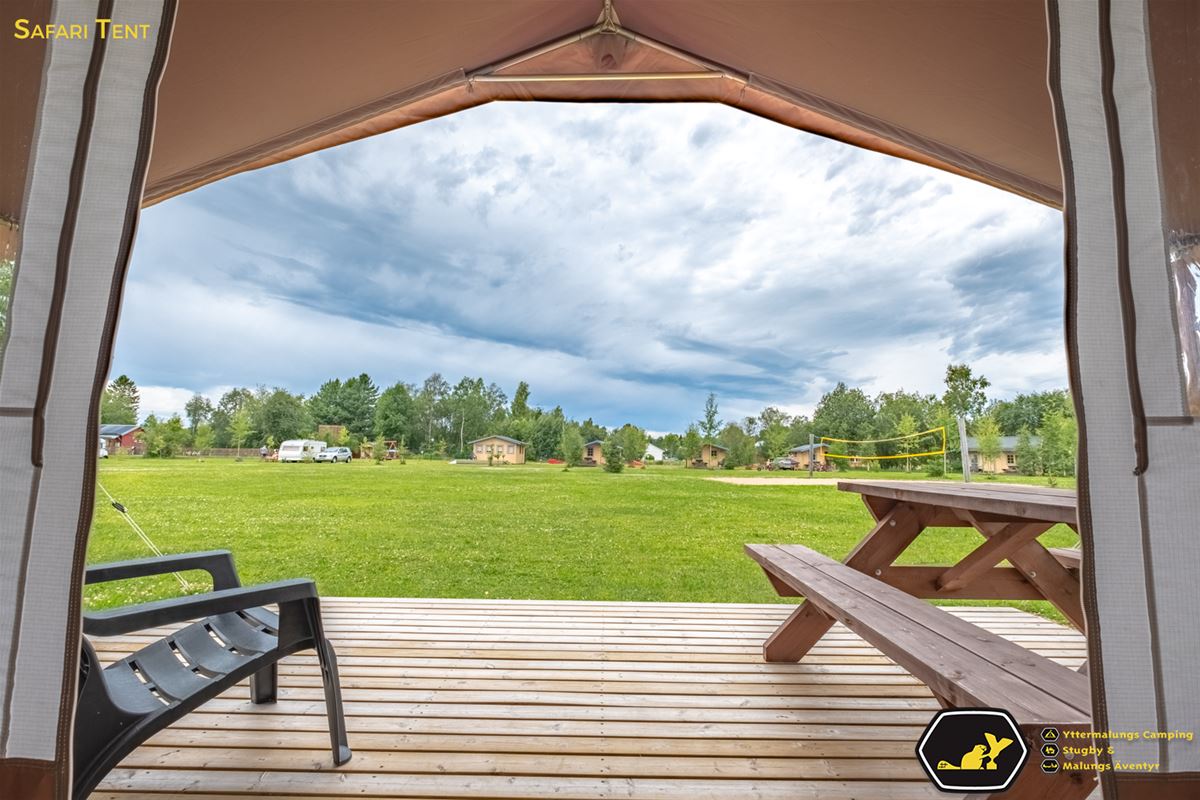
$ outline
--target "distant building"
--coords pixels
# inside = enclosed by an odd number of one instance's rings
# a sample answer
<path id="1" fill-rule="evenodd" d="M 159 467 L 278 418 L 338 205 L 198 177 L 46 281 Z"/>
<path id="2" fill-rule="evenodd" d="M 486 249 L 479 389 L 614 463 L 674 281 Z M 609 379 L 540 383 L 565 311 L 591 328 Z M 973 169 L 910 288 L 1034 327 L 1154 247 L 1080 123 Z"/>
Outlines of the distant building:
<path id="1" fill-rule="evenodd" d="M 99 437 L 105 441 L 106 448 L 110 454 L 121 452 L 133 453 L 140 452 L 141 443 L 136 436 L 144 430 L 140 425 L 118 424 L 100 424 Z"/>
<path id="2" fill-rule="evenodd" d="M 688 468 L 711 469 L 718 469 L 723 467 L 726 457 L 728 453 L 728 449 L 713 443 L 707 442 L 702 445 L 700 453 L 698 457 L 685 465 Z"/>
<path id="3" fill-rule="evenodd" d="M 524 464 L 526 460 L 526 444 L 510 437 L 495 435 L 490 435 L 471 441 L 473 459 L 486 461 L 490 455 L 494 462 L 514 464 Z"/>
<path id="4" fill-rule="evenodd" d="M 978 452 L 979 448 L 978 440 L 974 437 L 967 437 L 967 445 L 971 469 L 975 471 L 993 473 L 1016 472 L 1018 467 L 1016 453 L 1019 436 L 1014 436 L 1000 436 L 1001 455 L 993 459 L 986 459 Z M 1040 446 L 1040 438 L 1032 435 L 1029 440 L 1034 447 Z"/>
<path id="5" fill-rule="evenodd" d="M 582 462 L 584 466 L 603 466 L 606 462 L 603 453 L 603 442 L 600 440 L 594 440 L 587 442 L 584 446 L 583 460 Z"/>
<path id="6" fill-rule="evenodd" d="M 826 455 L 829 445 L 825 443 L 815 443 L 811 448 L 815 455 L 810 455 L 810 446 L 806 444 L 788 450 L 788 456 L 796 462 L 796 469 L 808 469 L 810 465 L 810 457 L 814 466 L 824 467 L 827 463 Z"/>
<path id="7" fill-rule="evenodd" d="M 661 448 L 651 443 L 647 443 L 646 450 L 644 456 L 644 460 L 653 460 L 657 462 L 662 462 L 665 458 L 665 451 Z"/>

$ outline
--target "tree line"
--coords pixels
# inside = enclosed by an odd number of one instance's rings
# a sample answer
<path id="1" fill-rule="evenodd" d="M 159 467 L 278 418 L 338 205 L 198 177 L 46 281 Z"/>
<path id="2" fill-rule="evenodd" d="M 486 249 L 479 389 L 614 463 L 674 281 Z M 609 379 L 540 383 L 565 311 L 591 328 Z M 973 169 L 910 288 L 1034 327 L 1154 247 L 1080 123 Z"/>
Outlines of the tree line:
<path id="1" fill-rule="evenodd" d="M 811 417 L 768 406 L 758 414 L 728 421 L 721 418 L 717 395 L 710 393 L 697 419 L 682 432 L 652 435 L 631 422 L 610 430 L 591 419 L 570 419 L 559 405 L 547 410 L 532 404 L 530 384 L 521 381 L 510 399 L 499 385 L 467 376 L 452 384 L 436 372 L 419 384 L 398 382 L 381 390 L 368 374 L 327 380 L 309 397 L 276 387 L 233 388 L 214 401 L 198 392 L 186 403 L 184 416 L 145 418 L 143 438 L 148 454 L 167 456 L 191 449 L 275 447 L 288 438 L 323 438 L 331 445 L 346 445 L 357 451 L 361 443 L 381 439 L 395 441 L 402 452 L 448 457 L 470 457 L 472 440 L 495 433 L 526 442 L 530 460 L 560 459 L 571 465 L 581 463 L 586 442 L 603 441 L 606 465 L 618 470 L 626 461 L 642 458 L 648 442 L 661 447 L 669 458 L 695 459 L 706 441 L 727 448 L 726 467 L 733 468 L 776 459 L 813 438 L 895 441 L 832 445 L 832 453 L 853 456 L 899 456 L 879 461 L 883 468 L 940 471 L 943 459 L 912 457 L 934 441 L 915 434 L 944 426 L 953 468 L 960 448 L 956 420 L 963 416 L 984 457 L 998 455 L 1001 436 L 1018 436 L 1018 469 L 1029 474 L 1067 475 L 1074 469 L 1076 429 L 1073 407 L 1065 389 L 1017 395 L 1011 399 L 988 401 L 989 381 L 966 364 L 950 364 L 946 369 L 943 392 L 926 394 L 901 390 L 873 395 L 840 383 L 822 396 Z M 108 384 L 101 407 L 101 422 L 136 423 L 140 400 L 135 382 L 123 374 Z M 330 426 L 344 433 L 318 435 L 319 426 Z"/>

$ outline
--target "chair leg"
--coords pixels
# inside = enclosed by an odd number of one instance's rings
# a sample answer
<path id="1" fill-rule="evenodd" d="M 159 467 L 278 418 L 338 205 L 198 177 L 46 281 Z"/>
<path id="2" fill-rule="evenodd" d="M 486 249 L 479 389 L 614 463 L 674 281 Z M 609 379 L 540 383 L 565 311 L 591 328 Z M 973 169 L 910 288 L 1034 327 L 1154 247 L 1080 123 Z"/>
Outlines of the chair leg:
<path id="1" fill-rule="evenodd" d="M 348 743 L 336 656 L 332 646 L 323 633 L 323 625 L 320 613 L 319 600 L 314 598 L 303 602 L 304 615 L 308 624 L 308 630 L 314 641 L 321 670 L 334 764 L 338 766 L 346 763 L 351 759 L 352 753 Z"/>
<path id="2" fill-rule="evenodd" d="M 250 677 L 251 701 L 256 704 L 262 704 L 273 703 L 277 701 L 278 685 L 278 662 L 274 662 Z"/>
<path id="3" fill-rule="evenodd" d="M 317 650 L 322 673 L 333 757 L 335 765 L 345 764 L 351 759 L 352 753 L 349 747 L 335 653 L 328 640 L 321 637 L 318 641 Z"/>

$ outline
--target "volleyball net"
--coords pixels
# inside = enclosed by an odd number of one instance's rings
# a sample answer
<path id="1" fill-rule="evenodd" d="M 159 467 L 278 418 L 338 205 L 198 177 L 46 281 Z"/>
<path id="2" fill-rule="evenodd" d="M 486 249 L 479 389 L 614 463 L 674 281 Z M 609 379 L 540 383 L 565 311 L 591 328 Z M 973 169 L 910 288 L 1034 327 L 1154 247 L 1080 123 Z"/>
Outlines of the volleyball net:
<path id="1" fill-rule="evenodd" d="M 876 439 L 856 440 L 822 436 L 817 438 L 818 443 L 826 446 L 825 458 L 859 461 L 872 460 L 876 461 L 919 458 L 945 455 L 947 451 L 947 437 L 945 425 L 906 435 Z"/>

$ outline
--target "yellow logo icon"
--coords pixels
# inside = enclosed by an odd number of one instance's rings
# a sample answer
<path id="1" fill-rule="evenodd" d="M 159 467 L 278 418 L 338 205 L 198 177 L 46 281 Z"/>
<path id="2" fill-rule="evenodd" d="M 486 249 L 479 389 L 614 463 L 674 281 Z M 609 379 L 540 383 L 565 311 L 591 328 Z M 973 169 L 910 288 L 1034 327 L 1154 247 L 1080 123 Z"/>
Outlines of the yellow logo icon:
<path id="1" fill-rule="evenodd" d="M 974 708 L 940 710 L 931 720 L 917 744 L 915 753 L 921 766 L 931 781 L 939 790 L 949 792 L 984 792 L 997 793 L 1007 790 L 1028 760 L 1030 748 L 1015 719 L 1004 709 Z"/>
<path id="2" fill-rule="evenodd" d="M 1013 743 L 1013 738 L 1000 738 L 989 732 L 984 732 L 986 744 L 977 744 L 969 751 L 963 755 L 957 766 L 945 760 L 939 760 L 936 769 L 940 771 L 953 770 L 997 770 L 996 758 L 1004 749 Z"/>

